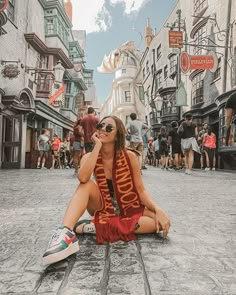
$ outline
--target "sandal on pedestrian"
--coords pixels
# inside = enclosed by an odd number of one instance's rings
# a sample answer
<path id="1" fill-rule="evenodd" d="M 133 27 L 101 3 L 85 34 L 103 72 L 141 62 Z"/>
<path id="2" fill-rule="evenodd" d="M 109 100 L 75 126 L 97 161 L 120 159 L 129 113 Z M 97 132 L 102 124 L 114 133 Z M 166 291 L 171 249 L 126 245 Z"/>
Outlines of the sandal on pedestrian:
<path id="1" fill-rule="evenodd" d="M 75 225 L 73 229 L 76 234 L 96 234 L 96 230 L 94 222 L 91 221 L 93 220 L 86 219 L 78 221 Z"/>

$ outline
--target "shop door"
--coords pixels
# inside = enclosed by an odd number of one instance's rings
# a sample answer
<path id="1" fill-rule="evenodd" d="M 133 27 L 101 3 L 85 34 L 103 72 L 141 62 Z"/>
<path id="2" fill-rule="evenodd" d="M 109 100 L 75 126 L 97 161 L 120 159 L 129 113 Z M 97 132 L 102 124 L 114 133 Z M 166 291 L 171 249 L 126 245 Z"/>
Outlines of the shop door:
<path id="1" fill-rule="evenodd" d="M 20 168 L 21 158 L 21 134 L 22 130 L 21 121 L 21 117 L 20 115 L 17 115 L 13 116 L 4 116 L 3 118 L 2 135 L 3 133 L 2 142 L 2 168 L 10 169 L 19 168 Z"/>

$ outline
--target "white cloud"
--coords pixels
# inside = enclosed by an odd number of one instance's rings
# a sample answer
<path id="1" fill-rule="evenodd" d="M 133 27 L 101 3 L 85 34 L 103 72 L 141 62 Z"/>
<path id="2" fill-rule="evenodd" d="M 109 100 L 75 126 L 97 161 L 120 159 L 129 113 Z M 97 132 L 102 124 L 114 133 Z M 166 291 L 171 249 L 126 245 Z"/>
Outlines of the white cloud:
<path id="1" fill-rule="evenodd" d="M 102 31 L 105 31 L 111 24 L 111 18 L 108 11 L 106 9 L 104 5 L 105 4 L 105 0 L 72 0 L 73 8 L 73 28 L 75 29 L 86 30 L 87 33 Z"/>
<path id="2" fill-rule="evenodd" d="M 87 33 L 105 31 L 111 26 L 112 22 L 112 18 L 109 12 L 105 6 L 105 0 L 72 0 L 73 8 L 73 28 L 76 29 L 86 30 Z M 140 10 L 143 5 L 150 0 L 109 0 L 110 4 L 114 6 L 119 3 L 123 3 L 125 8 L 124 13 L 128 15 L 132 13 L 132 12 L 136 12 Z"/>
<path id="3" fill-rule="evenodd" d="M 142 6 L 143 6 L 144 2 L 146 2 L 146 0 L 110 0 L 111 4 L 114 5 L 118 4 L 119 3 L 123 3 L 125 6 L 125 13 L 128 14 L 133 13 L 131 12 L 139 11 Z"/>

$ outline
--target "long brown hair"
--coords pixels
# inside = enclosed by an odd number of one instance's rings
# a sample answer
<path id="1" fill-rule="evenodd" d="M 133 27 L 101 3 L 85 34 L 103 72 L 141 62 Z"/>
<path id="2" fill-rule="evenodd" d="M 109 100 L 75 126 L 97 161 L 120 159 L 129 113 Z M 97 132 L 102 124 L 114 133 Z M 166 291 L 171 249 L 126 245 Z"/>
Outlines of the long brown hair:
<path id="1" fill-rule="evenodd" d="M 114 120 L 115 122 L 117 131 L 116 132 L 115 150 L 117 152 L 122 150 L 125 149 L 125 140 L 126 130 L 124 125 L 120 118 L 119 118 L 116 116 L 110 115 L 112 116 L 107 116 L 102 119 L 101 122 L 105 119 L 108 118 L 110 118 Z"/>

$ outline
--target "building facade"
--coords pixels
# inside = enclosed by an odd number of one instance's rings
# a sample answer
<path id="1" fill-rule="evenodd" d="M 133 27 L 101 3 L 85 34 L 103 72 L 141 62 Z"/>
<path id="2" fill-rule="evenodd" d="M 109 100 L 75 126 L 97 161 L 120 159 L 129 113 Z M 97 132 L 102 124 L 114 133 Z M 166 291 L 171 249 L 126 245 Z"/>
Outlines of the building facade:
<path id="1" fill-rule="evenodd" d="M 21 1 L 10 0 L 9 4 L 3 12 L 7 20 L 1 28 L 0 41 L 0 144 L 0 168 L 35 168 L 38 153 L 37 148 L 37 139 L 43 128 L 49 129 L 51 137 L 55 132 L 62 139 L 72 133 L 74 123 L 86 104 L 84 94 L 87 88 L 83 74 L 85 68 L 84 63 L 84 52 L 78 40 L 74 37 L 72 29 L 72 6 L 71 1 L 66 1 L 58 0 L 49 1 L 45 0 Z"/>
<path id="2" fill-rule="evenodd" d="M 158 132 L 159 125 L 164 125 L 169 126 L 172 120 L 181 121 L 185 113 L 190 110 L 193 115 L 195 122 L 200 126 L 205 122 L 211 125 L 217 137 L 217 144 L 218 168 L 227 169 L 236 169 L 236 139 L 235 126 L 232 127 L 232 138 L 230 142 L 230 146 L 225 146 L 225 129 L 224 106 L 227 99 L 232 92 L 236 91 L 236 83 L 235 79 L 236 69 L 236 27 L 235 23 L 236 13 L 236 2 L 229 0 L 225 1 L 201 0 L 190 0 L 192 1 L 179 0 L 163 26 L 156 35 L 151 34 L 151 40 L 146 49 L 141 61 L 146 106 L 146 112 L 150 119 L 153 129 L 153 133 Z M 186 73 L 181 72 L 180 67 L 180 53 L 184 51 L 191 56 L 200 56 L 212 55 L 215 59 L 214 63 L 215 67 L 214 71 L 199 69 L 193 69 Z M 169 48 L 169 31 L 183 31 L 183 37 L 182 48 Z M 176 100 L 177 96 L 177 92 L 182 82 L 187 95 L 187 100 L 185 105 L 179 106 Z M 148 23 L 147 27 L 151 27 Z M 150 32 L 151 28 L 147 31 Z"/>
<path id="3" fill-rule="evenodd" d="M 145 120 L 144 104 L 142 98 L 142 83 L 141 79 L 139 62 L 140 60 L 140 56 L 139 52 L 134 53 L 136 54 L 131 54 L 124 50 L 121 55 L 116 67 L 115 72 L 115 77 L 113 81 L 110 94 L 105 101 L 101 108 L 101 117 L 112 114 L 118 116 L 126 125 L 130 119 L 129 117 L 131 113 L 136 113 L 139 119 L 143 121 Z"/>

